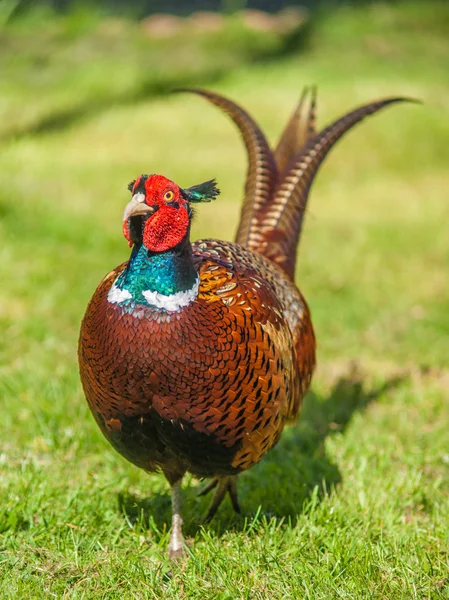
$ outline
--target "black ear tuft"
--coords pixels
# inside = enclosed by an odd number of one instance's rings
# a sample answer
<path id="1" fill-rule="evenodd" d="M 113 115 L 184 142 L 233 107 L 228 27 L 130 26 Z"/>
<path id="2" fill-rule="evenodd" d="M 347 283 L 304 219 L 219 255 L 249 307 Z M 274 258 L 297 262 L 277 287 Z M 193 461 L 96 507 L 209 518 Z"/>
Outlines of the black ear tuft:
<path id="1" fill-rule="evenodd" d="M 217 187 L 217 183 L 215 179 L 213 179 L 202 183 L 182 190 L 184 194 L 189 201 L 193 203 L 205 202 L 209 202 L 216 199 L 216 197 L 220 194 L 220 190 Z"/>
<path id="2" fill-rule="evenodd" d="M 129 191 L 133 192 L 134 183 L 135 185 L 136 180 L 133 180 L 133 181 L 129 183 L 127 187 Z"/>

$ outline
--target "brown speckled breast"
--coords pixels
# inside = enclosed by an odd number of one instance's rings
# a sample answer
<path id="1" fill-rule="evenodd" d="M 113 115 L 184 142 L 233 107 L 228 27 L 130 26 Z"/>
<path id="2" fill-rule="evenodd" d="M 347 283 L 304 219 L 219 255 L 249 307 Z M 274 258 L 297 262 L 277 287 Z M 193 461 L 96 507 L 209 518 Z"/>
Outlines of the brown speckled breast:
<path id="1" fill-rule="evenodd" d="M 297 289 L 284 273 L 267 259 L 235 244 L 205 240 L 193 245 L 195 263 L 200 276 L 200 290 L 196 300 L 176 313 L 137 304 L 132 311 L 108 301 L 107 295 L 112 283 L 126 265 L 121 265 L 102 281 L 89 304 L 82 324 L 79 345 L 79 358 L 82 383 L 90 407 L 101 429 L 112 445 L 130 461 L 147 470 L 188 471 L 202 477 L 237 473 L 252 466 L 278 441 L 286 421 L 297 417 L 301 400 L 309 385 L 315 362 L 315 341 L 307 305 Z"/>

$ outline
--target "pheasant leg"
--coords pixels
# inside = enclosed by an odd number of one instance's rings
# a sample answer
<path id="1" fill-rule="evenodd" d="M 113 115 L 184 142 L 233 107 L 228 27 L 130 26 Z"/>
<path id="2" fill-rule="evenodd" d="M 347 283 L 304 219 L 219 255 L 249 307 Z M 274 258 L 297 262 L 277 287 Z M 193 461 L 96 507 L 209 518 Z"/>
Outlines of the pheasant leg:
<path id="1" fill-rule="evenodd" d="M 182 532 L 182 524 L 183 522 L 181 514 L 181 487 L 182 479 L 171 485 L 172 501 L 172 523 L 170 539 L 168 547 L 168 555 L 171 560 L 178 560 L 186 555 L 185 542 Z"/>
<path id="2" fill-rule="evenodd" d="M 206 523 L 212 519 L 226 494 L 229 493 L 232 505 L 235 511 L 240 514 L 241 510 L 238 499 L 237 486 L 237 475 L 232 476 L 220 477 L 212 480 L 200 491 L 199 496 L 204 495 L 213 489 L 215 489 L 213 497 L 205 518 Z"/>

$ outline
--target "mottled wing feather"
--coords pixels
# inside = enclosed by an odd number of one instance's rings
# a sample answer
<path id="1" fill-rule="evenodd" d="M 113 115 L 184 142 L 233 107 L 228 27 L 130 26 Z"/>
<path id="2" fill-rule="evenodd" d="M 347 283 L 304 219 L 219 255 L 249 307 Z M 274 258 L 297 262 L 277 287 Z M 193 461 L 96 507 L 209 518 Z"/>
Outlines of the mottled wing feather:
<path id="1" fill-rule="evenodd" d="M 201 89 L 186 89 L 180 90 L 197 94 L 205 98 L 228 114 L 241 132 L 248 153 L 248 168 L 245 186 L 245 195 L 243 200 L 239 225 L 236 235 L 236 242 L 249 248 L 257 243 L 258 231 L 258 218 L 261 206 L 266 205 L 271 199 L 277 178 L 277 171 L 273 154 L 263 133 L 253 118 L 239 106 L 232 101 L 214 92 Z"/>
<path id="2" fill-rule="evenodd" d="M 228 271 L 234 264 L 236 271 L 249 274 L 256 272 L 258 277 L 249 280 L 247 287 L 257 291 L 260 306 L 267 307 L 268 298 L 260 298 L 261 290 L 270 290 L 271 303 L 270 307 L 271 321 L 281 320 L 288 326 L 275 331 L 268 323 L 267 328 L 271 333 L 272 338 L 285 355 L 294 348 L 293 362 L 297 368 L 294 384 L 290 391 L 284 413 L 289 421 L 297 418 L 301 401 L 309 386 L 315 365 L 315 339 L 308 306 L 298 289 L 287 275 L 264 256 L 247 250 L 237 245 L 210 240 L 200 240 L 193 245 L 197 256 L 201 256 L 202 261 L 206 255 L 212 262 L 213 273 L 224 275 L 224 271 L 218 269 L 217 262 L 222 263 Z M 241 300 L 239 290 L 229 290 L 230 303 Z M 206 272 L 202 268 L 202 288 Z M 292 338 L 285 338 L 287 328 Z M 227 284 L 223 281 L 220 288 Z"/>
<path id="3" fill-rule="evenodd" d="M 282 315 L 278 300 L 267 286 L 257 271 L 249 269 L 239 274 L 225 266 L 218 266 L 214 260 L 206 260 L 201 263 L 199 300 L 223 303 L 227 309 L 225 313 L 232 335 L 222 349 L 227 361 L 227 379 L 229 386 L 222 387 L 216 399 L 216 418 L 208 422 L 200 418 L 196 426 L 205 433 L 219 435 L 222 443 L 234 446 L 238 441 L 239 447 L 232 461 L 232 467 L 242 471 L 257 462 L 276 442 L 281 433 L 288 413 L 289 399 L 293 376 L 293 344 L 292 335 Z M 204 410 L 210 406 L 210 399 L 203 398 Z M 223 370 L 217 365 L 217 374 Z M 224 426 L 220 432 L 220 423 Z"/>

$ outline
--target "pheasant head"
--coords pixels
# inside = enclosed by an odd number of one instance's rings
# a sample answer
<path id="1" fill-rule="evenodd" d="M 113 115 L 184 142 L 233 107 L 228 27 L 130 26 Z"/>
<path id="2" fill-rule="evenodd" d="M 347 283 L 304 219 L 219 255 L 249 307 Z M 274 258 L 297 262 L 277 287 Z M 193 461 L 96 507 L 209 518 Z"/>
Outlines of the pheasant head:
<path id="1" fill-rule="evenodd" d="M 196 298 L 199 288 L 199 278 L 193 263 L 189 234 L 193 211 L 191 204 L 199 202 L 209 202 L 219 194 L 215 180 L 211 180 L 190 188 L 184 189 L 162 175 L 141 175 L 128 186 L 133 198 L 125 207 L 123 218 L 123 233 L 132 249 L 131 256 L 125 268 L 113 284 L 108 294 L 108 301 L 122 306 L 131 311 L 135 306 L 144 304 L 167 311 L 176 311 L 189 304 Z"/>
<path id="2" fill-rule="evenodd" d="M 132 198 L 125 208 L 123 218 L 123 233 L 130 246 L 134 244 L 143 244 L 148 251 L 158 253 L 167 251 L 176 247 L 188 238 L 193 211 L 190 204 L 198 202 L 208 202 L 214 199 L 220 193 L 216 186 L 215 180 L 211 180 L 193 187 L 184 189 L 162 175 L 152 175 L 141 175 L 127 186 L 132 193 Z"/>

